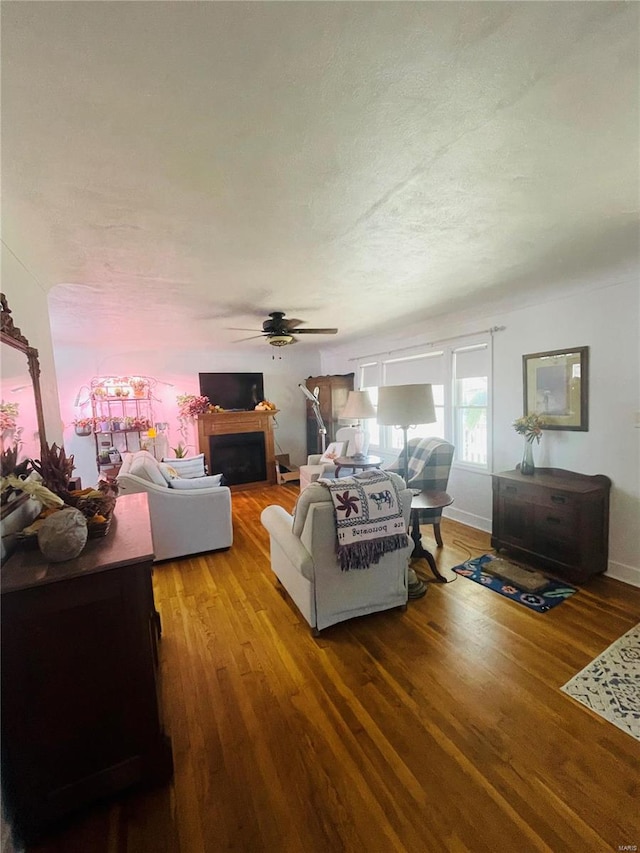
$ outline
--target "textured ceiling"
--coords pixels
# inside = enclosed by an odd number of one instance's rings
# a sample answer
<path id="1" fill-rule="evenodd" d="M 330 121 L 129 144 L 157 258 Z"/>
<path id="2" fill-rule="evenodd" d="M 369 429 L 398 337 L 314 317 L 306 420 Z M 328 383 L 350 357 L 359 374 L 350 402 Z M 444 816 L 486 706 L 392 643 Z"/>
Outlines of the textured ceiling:
<path id="1" fill-rule="evenodd" d="M 228 345 L 258 329 L 269 311 L 282 310 L 312 326 L 339 326 L 336 338 L 302 337 L 300 347 L 344 342 L 367 333 L 540 288 L 628 276 L 638 263 L 638 3 L 386 2 L 6 2 L 2 2 L 2 223 L 4 244 L 50 293 L 55 341 L 103 343 L 129 334 L 143 347 L 170 333 L 172 346 Z"/>

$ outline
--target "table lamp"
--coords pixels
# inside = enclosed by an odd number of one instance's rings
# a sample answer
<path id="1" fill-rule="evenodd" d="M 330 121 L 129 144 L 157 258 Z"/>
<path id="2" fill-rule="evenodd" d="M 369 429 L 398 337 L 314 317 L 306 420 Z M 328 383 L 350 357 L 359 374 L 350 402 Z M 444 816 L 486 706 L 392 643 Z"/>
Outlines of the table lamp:
<path id="1" fill-rule="evenodd" d="M 345 420 L 356 421 L 356 430 L 353 437 L 354 442 L 355 452 L 352 457 L 357 460 L 361 460 L 365 458 L 363 451 L 364 441 L 365 434 L 360 422 L 361 419 L 367 419 L 376 417 L 376 411 L 367 391 L 349 391 L 347 402 L 344 409 L 340 415 L 340 419 Z"/>
<path id="2" fill-rule="evenodd" d="M 408 450 L 407 430 L 412 426 L 437 422 L 431 384 L 411 384 L 409 385 L 385 386 L 380 387 L 378 393 L 378 403 L 377 420 L 379 424 L 395 426 L 403 430 L 404 438 L 404 469 L 405 479 L 408 485 L 409 479 Z"/>

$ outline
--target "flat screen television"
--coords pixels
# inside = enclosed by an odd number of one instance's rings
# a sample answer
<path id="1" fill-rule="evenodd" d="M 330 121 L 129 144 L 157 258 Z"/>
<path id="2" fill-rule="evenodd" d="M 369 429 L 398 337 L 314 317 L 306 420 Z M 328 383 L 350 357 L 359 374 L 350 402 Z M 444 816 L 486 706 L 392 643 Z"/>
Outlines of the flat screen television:
<path id="1" fill-rule="evenodd" d="M 199 373 L 200 394 L 207 396 L 212 404 L 221 406 L 224 410 L 254 410 L 255 406 L 264 399 L 263 373 Z"/>

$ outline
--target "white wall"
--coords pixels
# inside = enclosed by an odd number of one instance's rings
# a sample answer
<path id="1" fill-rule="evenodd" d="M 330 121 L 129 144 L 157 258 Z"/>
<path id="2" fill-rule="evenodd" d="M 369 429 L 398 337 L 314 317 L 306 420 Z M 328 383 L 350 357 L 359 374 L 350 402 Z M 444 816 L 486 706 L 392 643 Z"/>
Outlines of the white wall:
<path id="1" fill-rule="evenodd" d="M 31 346 L 38 350 L 41 373 L 40 379 L 46 435 L 49 444 L 62 443 L 62 426 L 58 400 L 56 375 L 46 294 L 35 278 L 31 275 L 10 251 L 2 243 L 1 252 L 2 291 L 6 295 L 14 324 L 19 327 Z"/>
<path id="2" fill-rule="evenodd" d="M 323 351 L 322 373 L 341 373 L 355 369 L 353 358 L 392 350 L 497 326 L 506 326 L 493 336 L 493 471 L 512 470 L 522 455 L 522 438 L 512 429 L 511 422 L 522 414 L 522 354 L 588 345 L 590 360 L 589 403 L 589 428 L 588 432 L 546 431 L 539 446 L 534 446 L 535 461 L 538 466 L 562 468 L 588 474 L 604 473 L 612 479 L 610 523 L 609 574 L 640 586 L 640 429 L 635 425 L 640 407 L 640 289 L 636 280 L 563 296 L 509 311 L 503 308 L 471 319 L 450 317 L 424 324 L 420 334 L 371 338 L 333 352 Z M 491 530 L 491 476 L 454 467 L 448 487 L 456 502 L 447 513 L 481 529 Z"/>
<path id="3" fill-rule="evenodd" d="M 224 352 L 202 349 L 183 351 L 171 349 L 169 341 L 154 351 L 137 351 L 130 340 L 125 345 L 90 351 L 73 347 L 56 347 L 55 356 L 60 394 L 60 404 L 65 426 L 64 440 L 67 451 L 74 454 L 76 466 L 75 474 L 81 476 L 83 486 L 95 484 L 98 474 L 95 462 L 95 446 L 94 437 L 76 437 L 72 424 L 74 417 L 91 416 L 90 406 L 86 406 L 80 411 L 73 404 L 81 386 L 88 385 L 94 376 L 139 374 L 151 376 L 158 380 L 153 407 L 154 421 L 170 423 L 169 435 L 171 447 L 182 440 L 178 430 L 176 395 L 187 393 L 199 394 L 198 372 L 263 372 L 265 396 L 279 407 L 275 425 L 276 453 L 289 453 L 292 463 L 299 465 L 306 461 L 306 408 L 304 396 L 297 386 L 309 376 L 320 372 L 320 359 L 318 351 L 299 346 L 276 350 L 265 343 L 261 348 L 235 349 Z M 196 445 L 196 436 L 192 431 L 191 445 Z M 88 394 L 85 388 L 80 399 L 86 399 Z"/>

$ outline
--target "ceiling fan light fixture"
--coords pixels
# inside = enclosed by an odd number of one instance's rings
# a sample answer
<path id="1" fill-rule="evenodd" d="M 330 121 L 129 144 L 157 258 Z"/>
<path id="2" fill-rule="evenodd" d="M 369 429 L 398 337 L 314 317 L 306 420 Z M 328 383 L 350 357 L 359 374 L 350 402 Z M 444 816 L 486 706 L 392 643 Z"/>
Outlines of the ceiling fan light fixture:
<path id="1" fill-rule="evenodd" d="M 276 334 L 269 337 L 268 341 L 270 345 L 279 347 L 288 345 L 292 343 L 294 339 L 292 335 L 282 334 Z"/>

